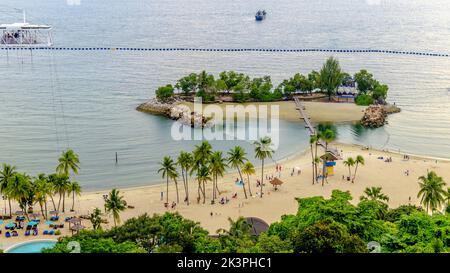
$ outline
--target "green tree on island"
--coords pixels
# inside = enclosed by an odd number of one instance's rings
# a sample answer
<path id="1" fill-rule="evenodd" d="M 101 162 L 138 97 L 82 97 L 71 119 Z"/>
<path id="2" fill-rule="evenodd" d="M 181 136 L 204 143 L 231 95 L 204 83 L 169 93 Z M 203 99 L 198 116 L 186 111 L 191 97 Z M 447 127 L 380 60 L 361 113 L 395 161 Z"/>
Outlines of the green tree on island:
<path id="1" fill-rule="evenodd" d="M 342 72 L 338 60 L 332 57 L 330 57 L 325 63 L 320 71 L 320 80 L 321 88 L 326 91 L 329 99 L 331 102 L 331 97 L 335 94 L 337 89 L 342 82 Z"/>
<path id="2" fill-rule="evenodd" d="M 264 197 L 263 196 L 264 174 L 264 165 L 265 159 L 270 158 L 272 158 L 272 156 L 274 152 L 272 148 L 272 140 L 270 137 L 266 136 L 266 137 L 261 138 L 257 141 L 254 142 L 255 150 L 255 157 L 260 160 L 261 160 L 261 171 L 260 192 L 260 198 Z"/>
<path id="3" fill-rule="evenodd" d="M 115 189 L 113 189 L 109 194 L 105 201 L 105 208 L 106 212 L 111 213 L 113 217 L 114 222 L 114 226 L 117 226 L 117 224 L 120 224 L 120 213 L 124 211 L 127 207 L 127 203 L 126 202 L 120 194 L 119 190 Z"/>
<path id="4" fill-rule="evenodd" d="M 419 181 L 420 190 L 417 197 L 421 198 L 420 202 L 426 207 L 427 213 L 430 208 L 432 213 L 441 207 L 445 201 L 446 193 L 444 189 L 445 183 L 442 177 L 438 176 L 434 171 L 429 171 L 426 176 L 421 176 L 418 178 L 420 182 Z"/>

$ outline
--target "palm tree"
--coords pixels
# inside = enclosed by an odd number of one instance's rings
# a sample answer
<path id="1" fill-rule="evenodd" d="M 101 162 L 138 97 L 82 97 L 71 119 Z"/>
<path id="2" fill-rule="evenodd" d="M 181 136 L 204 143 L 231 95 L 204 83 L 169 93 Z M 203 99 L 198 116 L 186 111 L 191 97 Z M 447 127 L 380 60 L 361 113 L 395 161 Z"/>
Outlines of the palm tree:
<path id="1" fill-rule="evenodd" d="M 8 187 L 8 184 L 11 178 L 15 176 L 16 172 L 16 167 L 8 164 L 3 164 L 3 169 L 0 173 L 0 193 L 4 195 L 8 200 L 10 217 L 12 217 L 11 204 L 11 199 L 8 195 L 7 191 Z M 6 215 L 6 210 L 5 213 Z"/>
<path id="2" fill-rule="evenodd" d="M 223 229 L 218 229 L 217 232 L 218 234 L 233 237 L 237 237 L 237 238 L 252 234 L 251 233 L 252 225 L 248 223 L 244 217 L 240 217 L 235 221 L 233 221 L 229 216 L 228 220 L 230 224 L 230 226 L 229 230 Z"/>
<path id="3" fill-rule="evenodd" d="M 105 203 L 105 208 L 108 213 L 112 213 L 114 221 L 114 225 L 117 226 L 117 224 L 120 224 L 120 212 L 124 211 L 127 207 L 127 203 L 119 193 L 119 190 L 115 189 L 113 189 L 109 194 L 108 198 L 106 198 Z"/>
<path id="4" fill-rule="evenodd" d="M 35 179 L 33 184 L 37 202 L 39 203 L 41 211 L 42 214 L 45 219 L 48 219 L 47 211 L 48 213 L 47 204 L 47 197 L 51 195 L 53 191 L 53 188 L 51 183 L 49 183 L 48 178 L 44 175 L 46 174 L 39 174 Z"/>
<path id="5" fill-rule="evenodd" d="M 60 175 L 70 176 L 70 172 L 71 170 L 74 174 L 78 174 L 78 170 L 80 169 L 79 164 L 79 157 L 73 150 L 69 149 L 61 153 L 59 160 L 58 158 L 59 163 L 56 169 L 57 173 Z"/>
<path id="6" fill-rule="evenodd" d="M 245 186 L 245 183 L 242 177 L 241 168 L 244 164 L 244 161 L 247 161 L 246 154 L 246 153 L 243 148 L 239 146 L 235 146 L 235 147 L 231 149 L 228 153 L 228 163 L 229 163 L 231 167 L 237 169 L 239 175 L 241 180 L 244 192 L 245 197 L 247 200 L 247 194 Z"/>
<path id="7" fill-rule="evenodd" d="M 191 168 L 190 175 L 191 175 L 195 172 L 197 173 L 197 177 L 199 171 L 208 164 L 211 158 L 212 152 L 212 147 L 208 141 L 202 141 L 201 145 L 196 145 L 194 150 L 193 153 L 193 163 Z M 201 192 L 204 197 L 205 200 L 205 192 L 203 188 L 202 190 L 201 183 L 199 183 L 197 193 L 198 191 L 198 199 L 200 199 L 200 194 Z"/>
<path id="8" fill-rule="evenodd" d="M 210 175 L 210 171 L 208 167 L 206 166 L 201 166 L 197 173 L 197 178 L 196 176 L 199 186 L 200 190 L 201 189 L 203 184 L 203 191 L 202 189 L 203 199 L 203 204 L 205 203 L 206 197 L 205 189 L 205 185 L 207 182 L 212 180 Z"/>
<path id="9" fill-rule="evenodd" d="M 353 184 L 356 177 L 356 175 L 358 168 L 359 165 L 364 165 L 365 163 L 365 161 L 363 157 L 364 156 L 358 155 L 355 160 L 356 165 L 353 178 L 352 181 Z"/>
<path id="10" fill-rule="evenodd" d="M 193 162 L 193 158 L 192 154 L 181 150 L 180 154 L 177 159 L 177 164 L 180 166 L 181 170 L 182 177 L 185 190 L 185 198 L 187 202 L 187 205 L 189 205 L 189 195 L 188 178 L 188 174 L 192 166 Z"/>
<path id="11" fill-rule="evenodd" d="M 261 199 L 263 196 L 264 174 L 264 162 L 266 158 L 272 158 L 272 156 L 274 152 L 272 148 L 271 149 L 272 142 L 271 138 L 266 136 L 257 141 L 254 142 L 255 148 L 255 156 L 256 158 L 261 160 L 262 165 L 261 172 L 260 195 Z"/>
<path id="12" fill-rule="evenodd" d="M 384 201 L 388 202 L 389 201 L 389 197 L 386 195 L 382 193 L 382 188 L 380 187 L 369 187 L 371 188 L 366 188 L 364 191 L 365 196 L 361 196 L 360 199 L 361 200 L 370 200 L 382 202 Z"/>
<path id="13" fill-rule="evenodd" d="M 101 219 L 102 214 L 101 210 L 99 208 L 95 208 L 93 212 L 90 214 L 89 219 L 90 220 L 94 230 L 101 229 L 102 217 Z"/>
<path id="14" fill-rule="evenodd" d="M 444 189 L 445 183 L 442 177 L 440 177 L 433 171 L 429 171 L 426 176 L 421 176 L 418 178 L 420 182 L 419 181 L 420 190 L 417 196 L 421 198 L 421 204 L 425 205 L 428 213 L 430 207 L 432 212 L 439 208 L 444 203 L 445 199 L 446 193 Z"/>
<path id="15" fill-rule="evenodd" d="M 242 173 L 246 175 L 247 175 L 247 180 L 248 188 L 250 196 L 252 196 L 252 193 L 250 184 L 250 175 L 254 175 L 256 173 L 254 165 L 250 162 L 248 161 L 243 165 L 242 169 Z"/>
<path id="16" fill-rule="evenodd" d="M 334 94 L 342 82 L 343 74 L 340 67 L 338 60 L 330 56 L 327 60 L 320 71 L 320 79 L 321 89 L 325 90 L 330 100 L 332 95 Z"/>
<path id="17" fill-rule="evenodd" d="M 173 179 L 175 181 L 177 198 L 177 203 L 179 203 L 179 199 L 178 188 L 177 184 L 176 179 L 178 176 L 178 174 L 176 170 L 175 164 L 171 157 L 168 156 L 164 157 L 162 162 L 160 162 L 161 167 L 158 171 L 158 173 L 162 172 L 162 178 L 166 178 L 166 203 L 169 203 L 168 196 L 169 179 Z"/>
<path id="18" fill-rule="evenodd" d="M 72 206 L 71 211 L 74 211 L 75 195 L 80 196 L 81 194 L 81 187 L 78 182 L 74 181 L 73 182 L 69 182 L 67 193 L 68 195 L 72 194 Z"/>
<path id="19" fill-rule="evenodd" d="M 328 144 L 334 140 L 335 138 L 335 134 L 331 129 L 327 129 L 321 134 L 321 138 L 325 143 L 325 153 L 329 152 L 328 151 Z M 324 158 L 323 162 L 322 181 L 322 187 L 324 184 L 324 182 L 326 174 L 326 161 Z"/>
<path id="20" fill-rule="evenodd" d="M 353 167 L 356 163 L 354 159 L 352 157 L 348 157 L 347 160 L 344 161 L 343 164 L 348 167 L 349 173 L 349 177 L 351 177 L 351 167 Z"/>
<path id="21" fill-rule="evenodd" d="M 61 200 L 62 202 L 62 212 L 65 212 L 65 197 L 69 187 L 70 183 L 69 177 L 65 175 L 54 175 L 56 176 L 52 176 L 49 180 L 51 181 L 53 188 L 54 192 L 58 194 L 59 198 L 58 205 L 56 210 L 60 212 L 61 204 Z"/>
<path id="22" fill-rule="evenodd" d="M 7 190 L 9 197 L 17 201 L 20 207 L 25 214 L 28 220 L 29 219 L 28 215 L 27 208 L 28 203 L 32 188 L 32 184 L 28 175 L 20 173 L 16 173 L 11 179 L 8 184 L 8 188 Z"/>
<path id="23" fill-rule="evenodd" d="M 226 160 L 223 156 L 223 153 L 220 151 L 216 151 L 211 155 L 209 167 L 212 175 L 213 189 L 213 199 L 214 201 L 217 196 L 216 195 L 216 191 L 220 196 L 220 192 L 218 188 L 218 176 L 223 177 L 225 170 L 227 166 Z"/>

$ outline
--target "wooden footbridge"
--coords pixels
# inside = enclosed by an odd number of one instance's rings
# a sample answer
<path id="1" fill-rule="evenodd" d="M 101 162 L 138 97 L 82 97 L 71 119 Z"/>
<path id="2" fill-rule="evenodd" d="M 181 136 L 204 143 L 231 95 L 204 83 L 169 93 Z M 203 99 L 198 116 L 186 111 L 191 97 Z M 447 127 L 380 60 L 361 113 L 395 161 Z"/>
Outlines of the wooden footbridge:
<path id="1" fill-rule="evenodd" d="M 308 115 L 305 110 L 305 108 L 301 101 L 298 97 L 294 96 L 294 101 L 296 105 L 296 108 L 299 112 L 302 120 L 303 119 L 305 123 L 305 127 L 309 130 L 310 135 L 314 135 L 316 134 L 316 130 L 311 121 Z M 341 158 L 340 154 L 338 150 L 328 145 L 327 149 L 327 153 L 328 152 L 332 154 L 338 158 Z M 319 140 L 318 143 L 321 146 L 325 148 L 326 144 L 321 140 Z"/>

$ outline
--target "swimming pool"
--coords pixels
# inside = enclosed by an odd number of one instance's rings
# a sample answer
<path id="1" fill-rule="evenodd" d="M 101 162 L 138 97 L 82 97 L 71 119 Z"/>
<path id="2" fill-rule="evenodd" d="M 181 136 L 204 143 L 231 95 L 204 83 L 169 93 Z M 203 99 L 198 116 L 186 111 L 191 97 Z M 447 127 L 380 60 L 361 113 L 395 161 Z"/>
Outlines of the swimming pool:
<path id="1" fill-rule="evenodd" d="M 47 240 L 43 239 L 45 240 L 36 240 L 20 243 L 12 246 L 5 250 L 5 253 L 40 253 L 43 248 L 47 248 L 51 247 L 55 245 L 57 241 L 55 240 Z"/>

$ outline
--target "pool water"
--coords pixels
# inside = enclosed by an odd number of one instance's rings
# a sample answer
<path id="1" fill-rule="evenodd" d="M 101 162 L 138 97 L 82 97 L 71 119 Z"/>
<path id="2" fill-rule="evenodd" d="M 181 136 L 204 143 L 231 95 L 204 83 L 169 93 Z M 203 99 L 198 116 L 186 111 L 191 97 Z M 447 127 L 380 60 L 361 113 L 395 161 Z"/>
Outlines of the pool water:
<path id="1" fill-rule="evenodd" d="M 48 248 L 53 247 L 56 243 L 56 241 L 52 241 L 50 240 L 48 241 L 34 241 L 23 243 L 13 247 L 6 251 L 8 253 L 40 253 L 43 248 Z"/>

